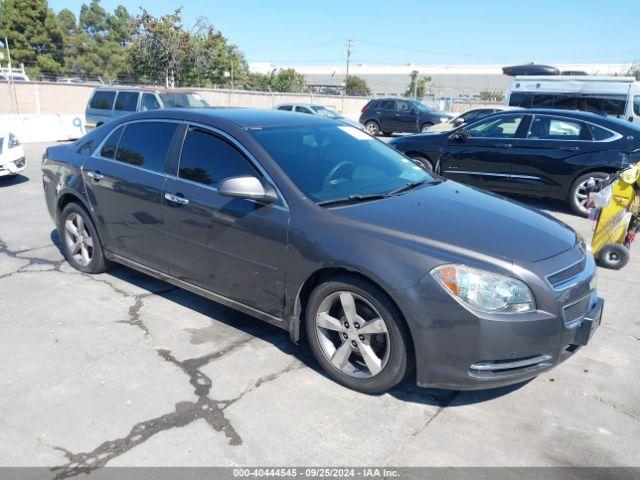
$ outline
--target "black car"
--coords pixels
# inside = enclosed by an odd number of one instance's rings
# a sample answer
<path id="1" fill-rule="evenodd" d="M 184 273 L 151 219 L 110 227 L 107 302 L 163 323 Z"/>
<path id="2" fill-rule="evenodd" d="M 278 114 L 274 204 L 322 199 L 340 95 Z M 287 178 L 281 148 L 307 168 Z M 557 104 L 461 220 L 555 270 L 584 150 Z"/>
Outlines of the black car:
<path id="1" fill-rule="evenodd" d="M 362 392 L 381 392 L 394 386 L 415 368 L 419 385 L 472 390 L 520 382 L 553 367 L 587 343 L 600 321 L 603 303 L 594 287 L 595 259 L 574 231 L 558 221 L 510 201 L 437 177 L 365 132 L 326 117 L 265 110 L 238 109 L 154 110 L 113 120 L 72 144 L 49 147 L 43 160 L 43 182 L 46 200 L 68 262 L 83 273 L 103 273 L 112 261 L 123 264 L 259 318 L 287 331 L 294 342 L 306 337 L 317 360 L 332 379 Z"/>
<path id="2" fill-rule="evenodd" d="M 368 133 L 375 136 L 381 133 L 387 135 L 394 133 L 410 133 L 423 132 L 432 126 L 450 120 L 450 116 L 440 112 L 433 111 L 417 100 L 405 99 L 384 98 L 369 101 L 362 109 L 359 120 L 365 127 Z"/>
<path id="3" fill-rule="evenodd" d="M 529 109 L 497 113 L 449 132 L 424 134 L 392 139 L 389 143 L 428 169 L 460 182 L 496 192 L 544 197 L 568 201 L 574 211 L 584 217 L 587 213 L 586 204 L 589 190 L 598 188 L 613 173 L 636 161 L 637 151 L 640 147 L 640 128 L 630 123 L 586 112 L 539 109 Z"/>

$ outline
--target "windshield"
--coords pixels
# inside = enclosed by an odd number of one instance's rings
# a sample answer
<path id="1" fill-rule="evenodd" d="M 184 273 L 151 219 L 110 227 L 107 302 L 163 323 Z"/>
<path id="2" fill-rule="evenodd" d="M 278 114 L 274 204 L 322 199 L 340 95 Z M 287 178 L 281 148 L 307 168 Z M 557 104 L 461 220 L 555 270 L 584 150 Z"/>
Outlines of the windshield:
<path id="1" fill-rule="evenodd" d="M 323 106 L 311 106 L 311 107 L 317 114 L 325 116 L 330 118 L 335 119 L 341 118 L 339 114 L 336 112 L 330 109 Z"/>
<path id="2" fill-rule="evenodd" d="M 198 93 L 173 92 L 165 92 L 159 94 L 166 107 L 171 108 L 183 108 L 204 107 L 208 107 L 209 105 Z"/>
<path id="3" fill-rule="evenodd" d="M 433 181 L 434 177 L 395 150 L 365 133 L 351 126 L 326 125 L 315 126 L 269 127 L 250 131 L 253 136 L 306 196 L 316 202 L 325 202 L 352 196 L 381 194 L 385 195 L 412 182 Z"/>

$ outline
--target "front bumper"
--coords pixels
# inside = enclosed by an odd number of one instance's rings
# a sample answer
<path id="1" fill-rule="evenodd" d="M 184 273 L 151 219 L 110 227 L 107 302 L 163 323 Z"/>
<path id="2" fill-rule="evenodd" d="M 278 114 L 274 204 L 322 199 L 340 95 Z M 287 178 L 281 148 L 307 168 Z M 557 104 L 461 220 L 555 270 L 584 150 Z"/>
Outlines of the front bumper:
<path id="1" fill-rule="evenodd" d="M 5 160 L 0 155 L 0 177 L 5 176 L 10 176 L 18 174 L 26 169 L 26 159 L 23 153 L 20 157 L 10 160 Z"/>

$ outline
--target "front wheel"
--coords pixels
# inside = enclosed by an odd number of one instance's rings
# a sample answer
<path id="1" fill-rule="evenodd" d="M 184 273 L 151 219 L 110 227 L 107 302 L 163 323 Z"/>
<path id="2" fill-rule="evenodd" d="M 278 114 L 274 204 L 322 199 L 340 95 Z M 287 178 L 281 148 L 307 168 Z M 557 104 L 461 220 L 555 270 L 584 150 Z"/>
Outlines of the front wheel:
<path id="1" fill-rule="evenodd" d="M 434 168 L 431 162 L 426 158 L 422 156 L 416 155 L 411 155 L 412 160 L 418 165 L 422 168 L 427 171 L 432 172 L 434 171 Z"/>
<path id="2" fill-rule="evenodd" d="M 101 273 L 107 270 L 108 266 L 97 232 L 90 217 L 82 207 L 75 203 L 70 203 L 62 210 L 58 231 L 62 244 L 65 257 L 71 266 L 80 271 L 93 274 Z"/>
<path id="3" fill-rule="evenodd" d="M 397 308 L 380 289 L 356 277 L 342 276 L 318 285 L 311 294 L 306 313 L 306 332 L 314 356 L 328 375 L 337 382 L 352 389 L 365 393 L 383 393 L 401 382 L 408 372 L 412 363 L 411 341 L 406 327 Z"/>
<path id="4" fill-rule="evenodd" d="M 433 126 L 433 123 L 431 123 L 427 122 L 421 126 L 420 131 L 422 133 L 424 133 L 430 130 L 428 129 Z"/>
<path id="5" fill-rule="evenodd" d="M 578 177 L 572 184 L 569 194 L 569 203 L 574 212 L 584 217 L 588 217 L 588 211 L 586 207 L 588 200 L 590 189 L 589 184 L 593 178 L 594 185 L 592 191 L 598 191 L 602 189 L 604 183 L 609 179 L 610 175 L 604 172 L 591 172 Z"/>

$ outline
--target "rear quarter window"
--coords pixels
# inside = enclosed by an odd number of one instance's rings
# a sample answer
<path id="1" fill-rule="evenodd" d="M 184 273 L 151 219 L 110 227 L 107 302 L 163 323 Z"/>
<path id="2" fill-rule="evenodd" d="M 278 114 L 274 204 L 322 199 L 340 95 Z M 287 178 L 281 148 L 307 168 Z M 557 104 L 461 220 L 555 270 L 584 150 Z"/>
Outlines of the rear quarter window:
<path id="1" fill-rule="evenodd" d="M 615 133 L 604 128 L 594 125 L 590 125 L 594 141 L 602 141 L 610 139 L 615 136 Z"/>
<path id="2" fill-rule="evenodd" d="M 116 92 L 114 91 L 96 91 L 92 97 L 90 103 L 89 108 L 96 109 L 112 110 Z"/>

